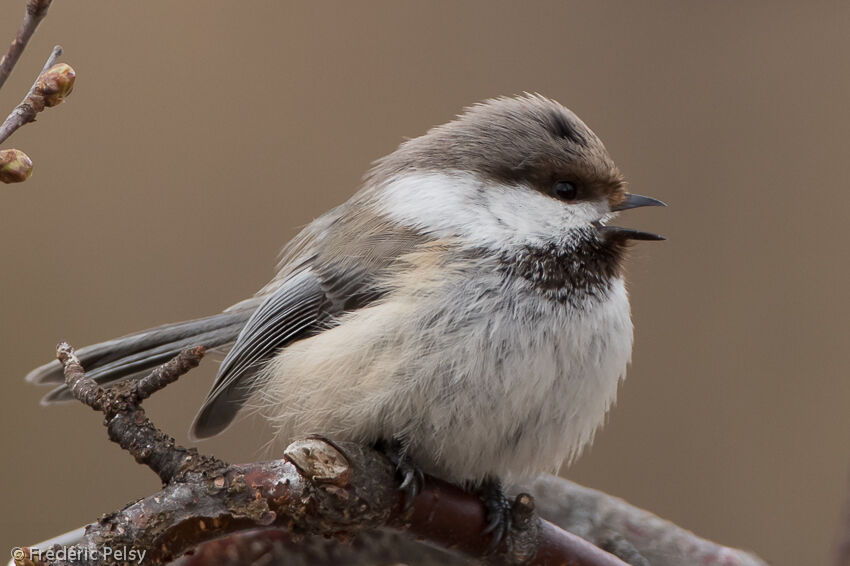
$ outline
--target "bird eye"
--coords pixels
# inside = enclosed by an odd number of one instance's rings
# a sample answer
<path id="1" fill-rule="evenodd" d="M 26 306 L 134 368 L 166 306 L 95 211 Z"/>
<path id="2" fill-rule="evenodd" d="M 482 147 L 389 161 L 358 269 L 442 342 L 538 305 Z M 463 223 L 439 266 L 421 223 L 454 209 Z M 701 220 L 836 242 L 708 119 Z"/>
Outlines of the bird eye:
<path id="1" fill-rule="evenodd" d="M 578 190 L 573 183 L 566 181 L 557 181 L 554 186 L 554 193 L 559 199 L 566 200 L 575 200 L 578 196 Z"/>

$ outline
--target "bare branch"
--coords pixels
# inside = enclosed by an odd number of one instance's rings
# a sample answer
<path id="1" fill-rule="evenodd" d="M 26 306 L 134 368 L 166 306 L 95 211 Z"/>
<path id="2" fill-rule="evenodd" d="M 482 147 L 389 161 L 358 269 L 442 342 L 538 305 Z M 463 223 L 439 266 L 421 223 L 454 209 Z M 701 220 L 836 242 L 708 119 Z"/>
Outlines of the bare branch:
<path id="1" fill-rule="evenodd" d="M 623 542 L 628 542 L 651 566 L 676 566 L 694 564 L 705 566 L 767 566 L 766 562 L 751 553 L 723 546 L 702 538 L 687 530 L 617 497 L 552 476 L 544 476 L 537 480 L 529 490 L 538 502 L 538 512 L 544 518 L 612 552 Z M 630 562 L 625 554 L 616 553 Z"/>
<path id="2" fill-rule="evenodd" d="M 76 399 L 105 414 L 109 437 L 158 474 L 165 484 L 163 491 L 134 503 L 88 527 L 79 546 L 80 551 L 129 546 L 146 549 L 145 564 L 164 564 L 207 540 L 257 527 L 278 526 L 295 533 L 347 536 L 369 529 L 388 527 L 474 557 L 483 557 L 489 545 L 485 507 L 477 496 L 430 476 L 407 512 L 391 463 L 373 449 L 352 443 L 337 444 L 318 436 L 293 443 L 286 449 L 284 460 L 235 466 L 179 446 L 150 422 L 140 405 L 141 400 L 199 364 L 204 348 L 187 349 L 140 381 L 127 381 L 105 389 L 86 376 L 72 348 L 63 342 L 56 348 L 69 388 Z M 532 496 L 519 495 L 514 505 L 514 528 L 490 561 L 507 564 L 553 564 L 570 563 L 580 566 L 625 566 L 620 559 L 536 516 Z M 82 552 L 84 564 L 103 564 L 103 555 Z M 48 559 L 49 563 L 59 565 L 66 562 Z"/>
<path id="3" fill-rule="evenodd" d="M 141 401 L 199 364 L 204 348 L 187 349 L 143 378 L 104 388 L 88 378 L 70 346 L 62 342 L 56 349 L 69 387 L 76 399 L 103 413 L 110 437 L 158 474 L 165 484 L 163 490 L 106 516 L 73 536 L 73 553 L 64 547 L 66 559 L 49 553 L 58 550 L 52 543 L 31 548 L 16 562 L 19 566 L 40 564 L 97 566 L 116 560 L 103 554 L 103 548 L 136 550 L 135 561 L 156 566 L 167 563 L 206 542 L 210 545 L 184 564 L 201 566 L 199 556 L 215 556 L 214 564 L 239 566 L 241 557 L 263 553 L 255 562 L 291 563 L 292 556 L 310 557 L 309 564 L 338 564 L 341 552 L 364 560 L 367 546 L 385 563 L 389 557 L 411 564 L 464 564 L 482 560 L 489 564 L 623 566 L 628 563 L 598 547 L 603 547 L 627 559 L 632 566 L 670 566 L 688 563 L 730 566 L 765 566 L 759 559 L 742 552 L 715 545 L 620 500 L 555 478 L 537 481 L 530 494 L 518 494 L 513 505 L 513 527 L 495 554 L 487 556 L 486 511 L 479 497 L 428 475 L 410 510 L 406 511 L 393 464 L 375 450 L 355 443 L 335 443 L 319 436 L 291 443 L 282 460 L 235 466 L 178 446 L 148 420 L 140 406 Z M 316 543 L 337 556 L 324 562 L 313 559 Z M 536 508 L 553 521 L 539 518 Z M 417 540 L 431 544 L 428 551 Z M 357 541 L 348 547 L 344 541 Z"/>
<path id="4" fill-rule="evenodd" d="M 554 476 L 545 476 L 525 487 L 535 499 L 540 517 L 603 548 L 617 548 L 619 556 L 632 565 L 671 566 L 695 565 L 710 566 L 768 566 L 765 562 L 753 554 L 719 545 L 701 538 L 686 530 L 617 498 Z M 288 533 L 255 530 L 209 542 L 175 566 L 238 566 L 242 564 L 275 564 L 325 566 L 344 564 L 351 566 L 371 566 L 377 563 L 401 563 L 413 566 L 469 566 L 469 559 L 459 555 L 435 550 L 433 546 L 419 544 L 397 532 L 383 531 L 359 533 L 349 546 L 317 536 L 294 537 Z"/>
<path id="5" fill-rule="evenodd" d="M 231 533 L 271 526 L 281 527 L 295 535 L 315 534 L 349 537 L 364 530 L 389 527 L 470 556 L 482 557 L 487 547 L 487 537 L 481 534 L 486 524 L 483 506 L 478 497 L 429 477 L 422 494 L 417 497 L 412 516 L 405 515 L 391 463 L 370 449 L 354 444 L 335 445 L 317 437 L 290 448 L 290 453 L 303 451 L 298 464 L 287 459 L 244 466 L 229 466 L 218 473 L 187 474 L 182 481 L 174 482 L 155 495 L 140 500 L 88 527 L 78 548 L 77 556 L 95 556 L 97 548 L 127 548 L 146 549 L 145 564 L 164 564 L 201 543 Z M 518 535 L 525 543 L 501 550 L 491 561 L 509 564 L 574 564 L 578 566 L 625 566 L 621 560 L 547 522 L 535 520 L 536 527 Z M 328 473 L 327 461 L 347 463 L 337 472 Z M 103 563 L 96 558 L 81 562 L 92 565 Z"/>
<path id="6" fill-rule="evenodd" d="M 73 89 L 75 74 L 73 69 L 66 64 L 55 64 L 62 51 L 61 46 L 55 46 L 38 76 L 22 101 L 0 125 L 0 143 L 8 139 L 10 135 L 23 125 L 35 120 L 36 115 L 45 108 L 59 105 Z M 46 16 L 52 0 L 27 0 L 25 16 L 7 52 L 0 61 L 0 89 L 10 75 L 20 56 L 41 20 Z M 15 183 L 24 181 L 31 175 L 33 168 L 31 158 L 18 149 L 8 149 L 0 151 L 0 183 Z"/>
<path id="7" fill-rule="evenodd" d="M 201 472 L 223 468 L 227 465 L 213 457 L 201 457 L 196 450 L 177 446 L 173 439 L 155 427 L 139 405 L 140 401 L 156 388 L 172 382 L 199 364 L 205 352 L 202 347 L 183 350 L 173 359 L 137 382 L 127 381 L 105 389 L 86 376 L 80 362 L 69 345 L 63 341 L 57 347 L 57 356 L 64 368 L 66 383 L 74 397 L 87 406 L 104 413 L 109 438 L 126 450 L 140 463 L 145 464 L 158 475 L 164 484 L 181 479 L 188 472 Z"/>
<path id="8" fill-rule="evenodd" d="M 11 73 L 19 58 L 37 27 L 47 14 L 47 12 L 52 0 L 28 0 L 26 6 L 26 13 L 12 42 L 7 52 L 0 61 L 0 89 Z"/>
<path id="9" fill-rule="evenodd" d="M 192 369 L 198 366 L 205 352 L 204 347 L 197 347 L 182 351 L 173 359 L 151 371 L 147 376 L 135 382 L 135 393 L 137 401 L 141 401 L 178 379 Z"/>
<path id="10" fill-rule="evenodd" d="M 46 108 L 60 104 L 68 94 L 72 91 L 75 79 L 75 71 L 66 64 L 55 64 L 56 59 L 62 54 L 62 46 L 55 46 L 43 68 L 24 98 L 0 126 L 0 144 L 10 137 L 18 128 L 35 120 L 37 114 Z"/>

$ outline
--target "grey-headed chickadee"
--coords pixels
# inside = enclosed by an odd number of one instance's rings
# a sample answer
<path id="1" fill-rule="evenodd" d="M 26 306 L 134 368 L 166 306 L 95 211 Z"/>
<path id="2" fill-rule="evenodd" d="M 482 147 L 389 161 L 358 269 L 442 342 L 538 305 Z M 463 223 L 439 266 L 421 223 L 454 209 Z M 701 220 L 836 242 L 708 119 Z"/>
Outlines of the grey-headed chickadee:
<path id="1" fill-rule="evenodd" d="M 400 464 L 406 462 L 448 480 L 493 487 L 498 498 L 498 479 L 518 479 L 557 468 L 589 443 L 615 397 L 631 356 L 633 329 L 620 264 L 629 240 L 658 240 L 657 235 L 605 225 L 615 212 L 662 202 L 626 192 L 624 180 L 599 139 L 577 116 L 559 104 L 536 94 L 489 100 L 471 107 L 456 119 L 407 142 L 375 164 L 356 195 L 310 223 L 287 247 L 275 278 L 255 296 L 211 317 L 159 327 L 78 350 L 78 355 L 91 376 L 101 383 L 127 377 L 167 360 L 185 346 L 230 347 L 213 386 L 191 429 L 198 439 L 221 433 L 245 404 L 261 409 L 283 440 L 312 433 L 393 447 Z M 31 372 L 26 379 L 36 383 L 62 383 L 61 367 L 54 361 Z M 70 398 L 62 385 L 46 396 L 47 403 Z"/>

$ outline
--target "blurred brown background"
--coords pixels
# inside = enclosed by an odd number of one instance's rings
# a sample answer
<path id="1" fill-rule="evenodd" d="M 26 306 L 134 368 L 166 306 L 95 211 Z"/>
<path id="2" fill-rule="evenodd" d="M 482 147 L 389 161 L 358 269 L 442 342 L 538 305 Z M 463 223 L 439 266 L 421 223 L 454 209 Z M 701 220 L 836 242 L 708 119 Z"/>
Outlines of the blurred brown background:
<path id="1" fill-rule="evenodd" d="M 751 2 L 483 2 L 255 3 L 217 2 L 56 2 L 0 96 L 4 114 L 20 100 L 55 42 L 78 72 L 76 91 L 64 106 L 47 112 L 4 145 L 28 151 L 37 167 L 26 184 L 0 187 L 0 349 L 3 383 L 0 550 L 41 540 L 86 523 L 158 487 L 156 477 L 108 442 L 99 416 L 76 404 L 42 409 L 37 402 L 44 392 L 21 381 L 30 368 L 50 359 L 60 337 L 78 346 L 158 324 L 212 313 L 252 293 L 270 278 L 278 249 L 304 224 L 351 194 L 371 161 L 473 102 L 494 95 L 539 91 L 570 106 L 600 135 L 637 192 L 663 198 L 670 208 L 631 212 L 625 222 L 667 235 L 669 242 L 638 246 L 628 268 L 637 333 L 633 365 L 608 425 L 568 477 L 616 494 L 712 539 L 755 550 L 775 564 L 823 564 L 827 562 L 850 467 L 850 383 L 845 372 L 850 324 L 848 145 L 850 134 L 850 4 Z M 208 360 L 202 368 L 146 404 L 155 421 L 181 441 L 216 369 Z M 259 423 L 245 422 L 201 448 L 237 462 L 258 459 L 266 436 Z M 11 39 L 23 12 L 23 0 L 2 0 L 1 40 Z"/>

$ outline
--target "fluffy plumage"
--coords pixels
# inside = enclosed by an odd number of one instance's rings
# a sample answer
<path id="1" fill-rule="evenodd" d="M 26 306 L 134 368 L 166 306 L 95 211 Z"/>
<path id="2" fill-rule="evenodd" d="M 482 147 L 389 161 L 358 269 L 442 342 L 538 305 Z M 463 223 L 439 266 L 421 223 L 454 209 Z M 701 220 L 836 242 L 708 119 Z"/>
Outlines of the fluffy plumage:
<path id="1" fill-rule="evenodd" d="M 557 103 L 536 95 L 490 100 L 472 107 L 453 121 L 405 143 L 374 165 L 358 194 L 308 225 L 286 248 L 275 278 L 253 298 L 238 304 L 221 315 L 155 329 L 92 347 L 82 361 L 104 381 L 126 376 L 159 362 L 163 354 L 194 340 L 211 346 L 232 345 L 192 429 L 201 438 L 222 431 L 246 403 L 264 412 L 283 440 L 313 432 L 362 442 L 398 441 L 417 465 L 446 479 L 476 483 L 492 477 L 515 478 L 555 469 L 589 443 L 613 401 L 631 354 L 632 332 L 628 300 L 620 269 L 626 239 L 653 236 L 603 226 L 617 210 L 655 203 L 652 199 L 627 195 L 622 177 L 600 141 L 574 114 Z M 56 381 L 59 364 L 48 364 L 30 374 L 36 382 Z M 568 182 L 576 189 L 566 202 L 552 186 Z M 66 396 L 61 387 L 48 400 Z"/>
<path id="2" fill-rule="evenodd" d="M 616 395 L 618 380 L 624 376 L 631 349 L 632 331 L 627 298 L 622 279 L 611 280 L 602 297 L 585 297 L 580 308 L 555 300 L 542 300 L 533 282 L 508 272 L 500 260 L 449 239 L 435 241 L 401 258 L 391 291 L 368 307 L 339 316 L 334 327 L 282 350 L 263 368 L 260 406 L 285 439 L 316 432 L 369 443 L 385 437 L 401 440 L 413 460 L 428 471 L 452 480 L 476 483 L 488 476 L 520 478 L 539 471 L 553 471 L 589 442 Z"/>

